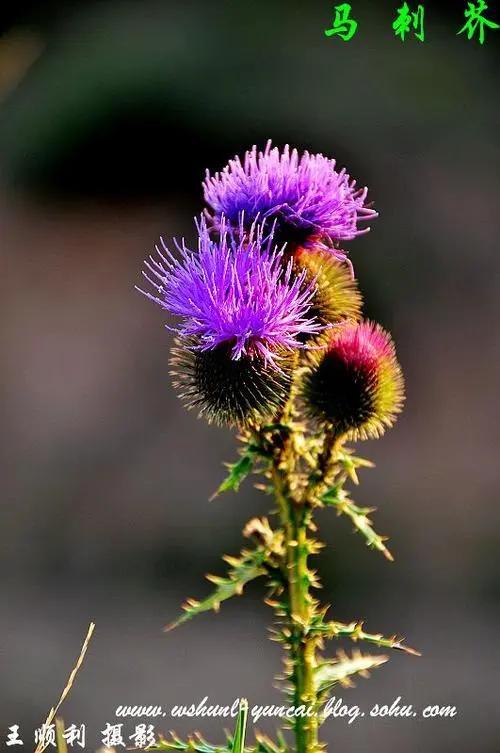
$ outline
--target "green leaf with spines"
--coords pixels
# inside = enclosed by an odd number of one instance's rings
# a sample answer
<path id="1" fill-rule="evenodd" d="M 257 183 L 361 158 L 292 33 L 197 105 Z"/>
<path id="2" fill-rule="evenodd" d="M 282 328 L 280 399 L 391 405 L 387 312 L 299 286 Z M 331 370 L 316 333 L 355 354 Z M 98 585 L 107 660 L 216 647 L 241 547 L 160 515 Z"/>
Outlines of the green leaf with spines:
<path id="1" fill-rule="evenodd" d="M 159 750 L 168 751 L 179 751 L 182 753 L 232 753 L 232 747 L 228 745 L 216 746 L 208 743 L 198 732 L 191 736 L 185 741 L 181 739 L 172 731 L 168 739 L 162 737 L 154 744 L 145 749 L 151 751 Z"/>
<path id="2" fill-rule="evenodd" d="M 237 492 L 241 483 L 252 471 L 257 458 L 260 454 L 259 448 L 254 445 L 248 445 L 246 449 L 239 460 L 234 463 L 229 463 L 225 465 L 229 469 L 229 473 L 217 489 L 210 498 L 211 501 L 221 494 L 230 491 Z"/>
<path id="3" fill-rule="evenodd" d="M 153 745 L 145 750 L 152 751 L 158 750 L 169 751 L 178 751 L 181 753 L 237 753 L 235 736 L 227 735 L 227 741 L 225 745 L 213 745 L 208 742 L 198 733 L 193 734 L 185 741 L 181 740 L 176 734 L 172 732 L 169 738 L 161 738 Z M 241 753 L 288 753 L 289 749 L 280 730 L 276 737 L 279 739 L 275 742 L 265 735 L 256 732 L 255 736 L 256 744 L 241 750 Z"/>
<path id="4" fill-rule="evenodd" d="M 341 651 L 334 660 L 321 661 L 315 670 L 314 677 L 314 681 L 317 694 L 321 696 L 326 693 L 334 686 L 339 684 L 344 687 L 348 687 L 352 686 L 352 677 L 356 676 L 367 677 L 370 671 L 378 667 L 388 661 L 388 657 L 384 655 L 364 655 L 360 652 L 354 651 L 351 657 Z"/>
<path id="5" fill-rule="evenodd" d="M 347 637 L 354 641 L 362 641 L 371 643 L 381 648 L 399 650 L 411 655 L 417 656 L 421 656 L 420 652 L 404 644 L 404 639 L 397 636 L 386 637 L 381 634 L 377 634 L 369 633 L 364 630 L 362 621 L 357 622 L 355 621 L 347 624 L 335 621 L 331 621 L 315 626 L 314 631 L 323 637 L 328 638 L 338 638 Z"/>
<path id="6" fill-rule="evenodd" d="M 277 742 L 275 742 L 265 735 L 259 732 L 255 733 L 256 746 L 252 749 L 253 753 L 288 753 L 289 748 L 280 729 L 277 733 Z"/>
<path id="7" fill-rule="evenodd" d="M 230 566 L 227 577 L 208 575 L 207 579 L 215 585 L 215 590 L 208 597 L 201 601 L 193 599 L 188 599 L 183 606 L 184 612 L 179 618 L 165 628 L 168 631 L 204 612 L 212 610 L 217 612 L 222 602 L 236 595 L 241 595 L 245 584 L 267 573 L 265 565 L 269 553 L 267 548 L 262 545 L 253 550 L 242 550 L 240 557 L 236 558 L 227 555 L 223 558 Z"/>
<path id="8" fill-rule="evenodd" d="M 327 506 L 335 507 L 339 513 L 349 517 L 358 531 L 363 535 L 367 542 L 368 546 L 376 549 L 382 553 L 389 561 L 393 561 L 394 557 L 384 543 L 388 538 L 378 534 L 373 528 L 372 522 L 368 516 L 374 511 L 374 508 L 359 507 L 349 497 L 348 492 L 339 485 L 334 485 L 320 497 L 320 502 Z"/>
<path id="9" fill-rule="evenodd" d="M 359 480 L 357 474 L 357 470 L 360 468 L 374 468 L 374 463 L 366 459 L 360 457 L 353 454 L 353 451 L 348 448 L 344 448 L 338 451 L 336 458 L 341 470 L 355 485 L 359 485 Z"/>

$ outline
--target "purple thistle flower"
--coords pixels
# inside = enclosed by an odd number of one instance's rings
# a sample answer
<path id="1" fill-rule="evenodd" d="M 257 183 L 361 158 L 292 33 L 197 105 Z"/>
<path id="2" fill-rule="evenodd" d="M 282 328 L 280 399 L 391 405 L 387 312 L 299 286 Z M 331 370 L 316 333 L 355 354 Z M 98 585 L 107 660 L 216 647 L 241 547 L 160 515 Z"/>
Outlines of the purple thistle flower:
<path id="1" fill-rule="evenodd" d="M 325 247 L 337 247 L 340 241 L 349 240 L 367 232 L 370 228 L 359 229 L 357 224 L 378 216 L 374 210 L 366 206 L 367 188 L 356 188 L 356 181 L 351 180 L 345 169 L 337 171 L 335 160 L 305 151 L 300 158 L 297 150 L 286 145 L 282 152 L 269 141 L 264 151 L 258 151 L 256 146 L 246 152 L 243 161 L 236 155 L 221 172 L 210 175 L 208 170 L 203 184 L 205 200 L 213 210 L 215 222 L 223 215 L 230 222 L 237 225 L 241 212 L 250 223 L 258 218 L 271 218 L 277 222 L 277 237 L 282 241 L 300 246 L 316 244 Z M 334 255 L 345 259 L 345 254 L 336 250 Z"/>
<path id="2" fill-rule="evenodd" d="M 280 351 L 302 347 L 298 336 L 318 333 L 323 327 L 308 315 L 315 289 L 314 282 L 304 285 L 304 274 L 294 275 L 292 260 L 283 265 L 283 251 L 273 248 L 273 233 L 264 236 L 264 224 L 253 223 L 246 235 L 241 224 L 239 233 L 235 234 L 221 217 L 219 239 L 213 239 L 203 218 L 197 223 L 198 235 L 198 251 L 192 251 L 174 241 L 181 257 L 176 259 L 161 240 L 162 250 L 157 246 L 158 259 L 151 256 L 146 262 L 147 272 L 142 272 L 157 294 L 140 291 L 167 311 L 181 318 L 181 323 L 173 329 L 186 341 L 196 342 L 191 347 L 204 351 L 216 348 L 223 343 L 230 345 L 232 359 L 237 360 L 244 356 L 260 356 L 265 363 L 277 369 Z"/>

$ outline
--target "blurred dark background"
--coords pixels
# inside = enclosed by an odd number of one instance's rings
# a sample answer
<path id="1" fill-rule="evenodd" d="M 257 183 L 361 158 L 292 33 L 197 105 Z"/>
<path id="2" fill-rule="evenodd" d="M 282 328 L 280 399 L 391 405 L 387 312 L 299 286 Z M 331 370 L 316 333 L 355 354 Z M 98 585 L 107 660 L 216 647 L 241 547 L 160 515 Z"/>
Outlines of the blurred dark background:
<path id="1" fill-rule="evenodd" d="M 333 156 L 370 190 L 380 214 L 369 235 L 351 244 L 351 256 L 365 296 L 367 312 L 393 331 L 407 378 L 408 405 L 396 427 L 382 440 L 359 447 L 378 467 L 365 473 L 357 500 L 378 507 L 377 529 L 390 535 L 396 565 L 367 550 L 345 520 L 322 515 L 324 597 L 340 620 L 365 617 L 369 630 L 402 633 L 425 654 L 420 660 L 398 655 L 355 689 L 339 692 L 346 702 L 367 706 L 403 696 L 406 703 L 456 705 L 460 713 L 454 720 L 331 721 L 323 728 L 332 750 L 424 753 L 498 753 L 500 514 L 497 497 L 500 260 L 498 255 L 500 167 L 499 32 L 489 32 L 484 46 L 457 35 L 466 3 L 426 3 L 426 42 L 398 41 L 391 30 L 397 4 L 352 2 L 359 33 L 348 43 L 322 35 L 331 22 L 333 2 L 314 2 L 67 2 L 17 3 L 2 12 L 0 44 L 0 216 L 2 368 L 0 562 L 2 571 L 0 737 L 16 722 L 29 749 L 33 733 L 57 698 L 90 619 L 97 622 L 96 636 L 63 716 L 67 722 L 87 722 L 90 750 L 118 704 L 189 703 L 206 695 L 220 704 L 246 694 L 254 704 L 279 700 L 270 680 L 280 669 L 280 648 L 265 635 L 270 611 L 260 603 L 261 587 L 169 635 L 160 632 L 185 596 L 206 594 L 203 572 L 221 572 L 220 555 L 241 548 L 241 528 L 249 516 L 266 513 L 267 500 L 247 483 L 239 495 L 206 502 L 223 475 L 222 462 L 235 458 L 234 437 L 195 420 L 175 397 L 168 378 L 169 337 L 160 312 L 134 292 L 143 260 L 160 234 L 193 237 L 192 216 L 202 208 L 200 182 L 206 167 L 220 168 L 232 154 L 269 138 Z M 207 737 L 220 741 L 223 720 L 195 720 Z M 165 720 L 165 726 L 187 733 L 193 722 Z M 487 15 L 498 18 L 500 9 L 492 2 Z"/>

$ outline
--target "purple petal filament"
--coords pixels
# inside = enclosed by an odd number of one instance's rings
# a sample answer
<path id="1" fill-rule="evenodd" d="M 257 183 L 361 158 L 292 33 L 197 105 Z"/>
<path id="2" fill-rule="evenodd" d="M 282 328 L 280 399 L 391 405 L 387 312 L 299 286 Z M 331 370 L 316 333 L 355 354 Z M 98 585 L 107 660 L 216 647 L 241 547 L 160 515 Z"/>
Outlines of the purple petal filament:
<path id="1" fill-rule="evenodd" d="M 358 224 L 376 217 L 378 213 L 366 206 L 367 188 L 356 188 L 356 181 L 352 180 L 344 169 L 337 171 L 335 160 L 327 158 L 320 154 L 311 154 L 306 151 L 300 157 L 297 150 L 287 146 L 281 151 L 269 141 L 264 151 L 258 151 L 256 146 L 246 152 L 242 162 L 236 155 L 222 171 L 211 176 L 208 170 L 203 184 L 205 200 L 212 210 L 216 221 L 223 215 L 233 224 L 237 224 L 242 211 L 249 223 L 260 217 L 276 220 L 281 239 L 292 240 L 298 236 L 305 245 L 311 241 L 338 246 L 339 242 L 352 239 L 369 231 L 369 227 L 359 228 Z"/>
<path id="2" fill-rule="evenodd" d="M 272 232 L 264 236 L 264 225 L 254 222 L 247 233 L 243 232 L 243 217 L 239 218 L 239 232 L 234 232 L 224 217 L 221 217 L 218 238 L 213 239 L 203 217 L 197 224 L 198 234 L 198 248 L 195 252 L 187 248 L 185 242 L 176 245 L 179 255 L 175 257 L 162 240 L 161 249 L 156 245 L 157 258 L 151 256 L 146 262 L 145 277 L 156 292 L 152 294 L 141 290 L 144 295 L 181 320 L 174 330 L 184 338 L 195 338 L 200 350 L 214 349 L 222 343 L 230 343 L 232 359 L 239 359 L 242 355 L 259 356 L 276 368 L 280 350 L 302 347 L 298 335 L 318 333 L 322 327 L 312 318 L 307 316 L 315 289 L 314 283 L 305 286 L 304 275 L 293 275 L 292 260 L 285 264 L 282 250 L 274 249 Z"/>

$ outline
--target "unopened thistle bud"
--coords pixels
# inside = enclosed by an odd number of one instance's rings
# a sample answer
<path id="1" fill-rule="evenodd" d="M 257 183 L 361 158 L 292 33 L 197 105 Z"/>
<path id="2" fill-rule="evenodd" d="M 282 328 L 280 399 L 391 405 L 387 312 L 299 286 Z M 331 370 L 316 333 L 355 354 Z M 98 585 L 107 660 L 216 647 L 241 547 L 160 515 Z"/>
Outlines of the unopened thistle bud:
<path id="1" fill-rule="evenodd" d="M 329 337 L 330 332 L 329 325 L 348 320 L 356 321 L 360 318 L 362 305 L 362 298 L 356 279 L 353 275 L 350 267 L 336 258 L 329 252 L 319 249 L 299 248 L 294 255 L 295 268 L 298 274 L 305 273 L 305 284 L 314 284 L 315 288 L 308 315 L 325 327 L 323 336 Z"/>
<path id="2" fill-rule="evenodd" d="M 311 352 L 311 364 L 304 378 L 304 398 L 311 415 L 329 426 L 335 433 L 355 440 L 380 437 L 387 427 L 391 427 L 401 409 L 404 398 L 404 385 L 401 369 L 397 361 L 393 342 L 389 334 L 376 324 L 367 321 L 360 323 L 346 323 L 332 329 L 329 343 L 324 351 Z"/>

